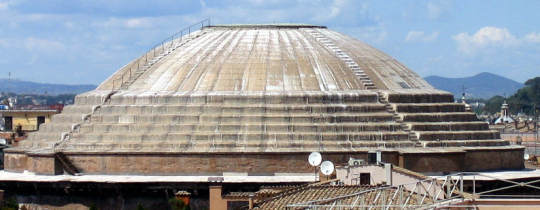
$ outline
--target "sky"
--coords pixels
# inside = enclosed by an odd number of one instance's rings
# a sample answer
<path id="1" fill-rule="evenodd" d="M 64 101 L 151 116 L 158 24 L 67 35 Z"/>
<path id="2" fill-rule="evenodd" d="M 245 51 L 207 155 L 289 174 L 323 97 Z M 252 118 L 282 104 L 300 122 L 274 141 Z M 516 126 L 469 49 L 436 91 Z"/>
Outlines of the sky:
<path id="1" fill-rule="evenodd" d="M 395 58 L 423 77 L 431 75 L 450 77 L 461 77 L 470 76 L 483 72 L 490 72 L 523 82 L 540 74 L 540 0 L 509 1 L 505 0 L 480 1 L 424 0 L 407 1 L 359 0 L 219 0 L 199 0 L 195 1 L 169 0 L 0 0 L 0 78 L 7 78 L 10 71 L 12 78 L 37 82 L 71 84 L 99 84 L 121 67 L 142 54 L 155 44 L 186 26 L 206 18 L 211 18 L 212 24 L 269 23 L 299 23 L 324 25 L 331 29 L 359 39 L 379 49 Z"/>

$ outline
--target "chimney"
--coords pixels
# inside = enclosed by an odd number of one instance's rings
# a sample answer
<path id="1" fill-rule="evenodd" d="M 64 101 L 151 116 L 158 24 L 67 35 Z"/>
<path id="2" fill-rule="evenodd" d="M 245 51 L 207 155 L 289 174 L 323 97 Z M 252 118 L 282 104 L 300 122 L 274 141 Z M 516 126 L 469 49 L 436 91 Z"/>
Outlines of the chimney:
<path id="1" fill-rule="evenodd" d="M 385 163 L 384 166 L 386 177 L 386 181 L 387 185 L 391 186 L 393 185 L 392 178 L 392 164 L 388 163 Z"/>
<path id="2" fill-rule="evenodd" d="M 253 209 L 254 207 L 254 200 L 255 194 L 253 193 L 252 192 L 249 196 L 249 209 Z"/>

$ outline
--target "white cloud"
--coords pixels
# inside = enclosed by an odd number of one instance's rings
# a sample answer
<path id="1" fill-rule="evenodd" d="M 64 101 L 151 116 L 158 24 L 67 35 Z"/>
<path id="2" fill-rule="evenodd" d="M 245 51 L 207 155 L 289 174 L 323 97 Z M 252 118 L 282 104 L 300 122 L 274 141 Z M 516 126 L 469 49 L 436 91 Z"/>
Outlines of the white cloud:
<path id="1" fill-rule="evenodd" d="M 446 17 L 451 16 L 453 12 L 452 13 L 453 7 L 453 1 L 451 0 L 429 0 L 426 6 L 427 12 L 427 17 L 432 20 L 443 19 Z"/>
<path id="2" fill-rule="evenodd" d="M 258 5 L 258 6 L 262 5 L 277 4 L 284 2 L 284 0 L 247 0 L 247 2 L 253 5 Z"/>
<path id="3" fill-rule="evenodd" d="M 145 27 L 150 25 L 150 23 L 147 19 L 141 18 L 130 18 L 132 19 L 125 20 L 124 26 L 126 26 L 128 28 L 134 28 Z"/>
<path id="4" fill-rule="evenodd" d="M 436 19 L 440 17 L 442 13 L 442 8 L 438 5 L 432 2 L 428 2 L 427 7 L 428 13 L 428 17 L 431 19 Z"/>
<path id="5" fill-rule="evenodd" d="M 533 32 L 528 34 L 524 37 L 525 41 L 533 43 L 540 43 L 540 33 Z"/>
<path id="6" fill-rule="evenodd" d="M 127 28 L 131 29 L 140 28 L 147 28 L 152 27 L 152 22 L 163 18 L 159 17 L 154 18 L 150 17 L 142 17 L 138 18 L 110 18 L 106 21 L 97 23 L 96 25 L 109 28 Z"/>
<path id="7" fill-rule="evenodd" d="M 43 39 L 30 37 L 30 38 L 25 39 L 24 44 L 24 46 L 27 50 L 32 51 L 44 51 L 48 52 L 61 51 L 65 49 L 65 45 L 61 43 L 56 41 Z"/>
<path id="8" fill-rule="evenodd" d="M 475 33 L 471 35 L 467 33 L 460 33 L 452 37 L 457 42 L 458 46 L 458 50 L 464 53 L 473 54 L 480 50 L 483 50 L 494 47 L 497 48 L 503 47 L 502 48 L 514 46 L 518 44 L 519 40 L 505 28 L 500 28 L 489 26 L 487 26 L 480 29 Z"/>
<path id="9" fill-rule="evenodd" d="M 510 44 L 516 41 L 516 38 L 505 28 L 489 27 L 484 27 L 477 31 L 474 35 L 470 36 L 465 33 L 458 34 L 456 39 L 461 40 L 469 41 L 473 44 L 479 45 L 500 44 Z"/>
<path id="10" fill-rule="evenodd" d="M 341 12 L 343 7 L 347 5 L 345 4 L 348 3 L 344 0 L 335 0 L 332 5 L 331 7 L 331 11 L 329 15 L 328 14 L 329 18 L 333 18 L 339 15 L 340 15 Z"/>
<path id="11" fill-rule="evenodd" d="M 384 26 L 373 26 L 371 27 L 354 27 L 350 28 L 344 27 L 345 28 L 340 27 L 334 28 L 335 30 L 340 31 L 346 31 L 346 33 L 344 34 L 350 35 L 362 41 L 373 44 L 381 44 L 387 39 L 388 35 L 387 31 Z"/>
<path id="12" fill-rule="evenodd" d="M 8 2 L 0 2 L 0 11 L 5 10 L 6 10 L 10 7 L 9 6 Z"/>
<path id="13" fill-rule="evenodd" d="M 206 7 L 207 4 L 206 3 L 204 0 L 199 0 L 199 2 L 202 8 L 203 6 L 203 8 Z"/>
<path id="14" fill-rule="evenodd" d="M 508 29 L 504 28 L 500 28 L 489 26 L 487 26 L 480 29 L 475 33 L 471 35 L 467 33 L 460 33 L 452 37 L 457 43 L 459 51 L 468 55 L 474 55 L 483 52 L 489 53 L 497 50 L 504 49 L 514 49 L 530 47 L 536 45 L 530 45 L 540 43 L 540 33 L 534 32 L 529 33 L 522 37 L 518 37 L 512 34 Z"/>
<path id="15" fill-rule="evenodd" d="M 410 42 L 430 42 L 435 40 L 438 38 L 439 32 L 432 32 L 431 34 L 427 34 L 423 31 L 409 31 L 405 39 L 405 41 Z"/>

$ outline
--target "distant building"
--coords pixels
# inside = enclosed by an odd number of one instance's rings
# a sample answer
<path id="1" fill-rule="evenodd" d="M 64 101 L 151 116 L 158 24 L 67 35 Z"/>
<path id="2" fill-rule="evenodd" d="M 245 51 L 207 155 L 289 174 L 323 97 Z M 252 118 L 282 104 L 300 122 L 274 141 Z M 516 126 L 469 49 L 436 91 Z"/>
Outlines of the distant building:
<path id="1" fill-rule="evenodd" d="M 61 107 L 55 106 L 46 106 L 48 107 L 43 107 L 31 109 L 8 109 L 0 110 L 0 115 L 3 121 L 3 127 L 5 131 L 16 131 L 19 125 L 21 130 L 25 132 L 38 130 L 40 125 L 50 121 L 51 117 L 61 111 Z"/>
<path id="2" fill-rule="evenodd" d="M 508 112 L 509 106 L 505 100 L 501 107 L 501 113 L 499 118 L 495 120 L 495 124 L 499 124 L 512 123 L 514 122 L 514 119 L 511 117 L 510 116 Z"/>

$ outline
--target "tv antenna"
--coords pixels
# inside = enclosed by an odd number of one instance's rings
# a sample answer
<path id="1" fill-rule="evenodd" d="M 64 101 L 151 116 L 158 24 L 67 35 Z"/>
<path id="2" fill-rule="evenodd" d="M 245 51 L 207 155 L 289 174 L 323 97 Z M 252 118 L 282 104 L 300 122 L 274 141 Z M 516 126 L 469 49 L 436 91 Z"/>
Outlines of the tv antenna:
<path id="1" fill-rule="evenodd" d="M 323 163 L 322 161 L 321 168 L 321 173 L 327 176 L 331 175 L 334 171 L 334 164 L 330 161 L 324 161 Z"/>

